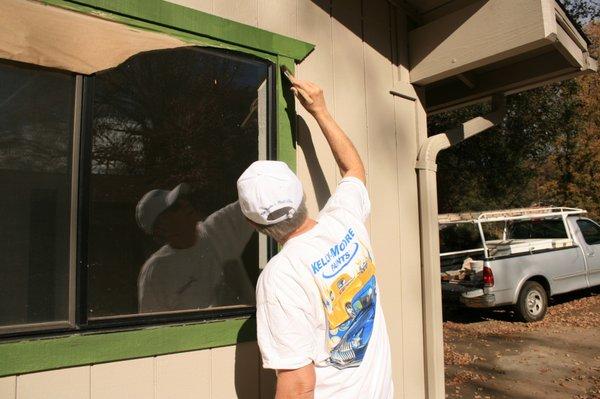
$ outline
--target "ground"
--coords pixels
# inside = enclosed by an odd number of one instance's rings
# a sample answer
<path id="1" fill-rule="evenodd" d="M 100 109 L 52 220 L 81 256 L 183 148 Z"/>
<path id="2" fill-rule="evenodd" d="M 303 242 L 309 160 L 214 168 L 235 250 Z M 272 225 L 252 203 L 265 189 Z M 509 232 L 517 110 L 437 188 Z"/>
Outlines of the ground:
<path id="1" fill-rule="evenodd" d="M 444 304 L 444 328 L 446 379 L 446 397 L 485 399 L 499 398 L 526 399 L 534 398 L 555 399 L 571 398 L 580 399 L 600 399 L 600 289 L 592 289 L 552 298 L 546 318 L 540 322 L 527 324 L 519 322 L 511 309 L 488 311 L 466 309 L 456 305 Z"/>

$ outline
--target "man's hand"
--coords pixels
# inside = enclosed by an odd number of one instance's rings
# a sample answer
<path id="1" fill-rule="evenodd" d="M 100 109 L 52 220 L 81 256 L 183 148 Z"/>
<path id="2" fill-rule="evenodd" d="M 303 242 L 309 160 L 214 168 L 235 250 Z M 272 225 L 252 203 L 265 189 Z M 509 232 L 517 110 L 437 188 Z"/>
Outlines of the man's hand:
<path id="1" fill-rule="evenodd" d="M 314 116 L 323 113 L 327 113 L 327 109 L 325 99 L 321 88 L 312 82 L 299 80 L 292 76 L 288 77 L 293 85 L 291 89 L 305 109 Z"/>
<path id="2" fill-rule="evenodd" d="M 277 370 L 277 383 L 275 399 L 313 399 L 316 379 L 314 367 L 312 363 L 296 370 Z"/>
<path id="3" fill-rule="evenodd" d="M 329 113 L 327 109 L 322 89 L 314 83 L 299 80 L 291 76 L 292 90 L 303 106 L 315 119 L 319 125 L 331 149 L 340 170 L 342 177 L 354 176 L 366 184 L 366 175 L 362 161 L 357 151 L 351 141 Z"/>

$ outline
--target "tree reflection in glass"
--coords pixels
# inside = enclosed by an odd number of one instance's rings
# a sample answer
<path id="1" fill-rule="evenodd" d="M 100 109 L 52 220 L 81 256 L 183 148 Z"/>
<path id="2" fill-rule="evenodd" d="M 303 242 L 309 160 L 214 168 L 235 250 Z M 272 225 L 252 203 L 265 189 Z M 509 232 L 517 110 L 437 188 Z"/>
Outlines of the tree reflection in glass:
<path id="1" fill-rule="evenodd" d="M 2 62 L 0 66 L 0 193 L 0 251 L 2 255 L 0 266 L 0 326 L 68 320 L 69 270 L 69 220 L 71 165 L 71 141 L 73 133 L 75 78 L 72 74 L 34 67 L 24 64 Z"/>
<path id="2" fill-rule="evenodd" d="M 253 304 L 253 295 L 247 292 L 257 278 L 258 239 L 245 233 L 247 222 L 234 217 L 233 234 L 221 230 L 232 223 L 207 223 L 226 211 L 235 216 L 227 205 L 236 200 L 235 181 L 244 169 L 259 156 L 259 136 L 267 134 L 261 120 L 266 120 L 266 107 L 257 106 L 260 98 L 264 103 L 268 64 L 247 57 L 243 58 L 225 52 L 195 48 L 181 48 L 139 54 L 116 68 L 99 73 L 94 77 L 90 201 L 90 216 L 88 234 L 88 315 L 92 318 L 136 313 L 139 306 L 142 311 L 164 311 Z M 200 251 L 188 269 L 172 279 L 167 296 L 183 288 L 181 298 L 144 308 L 143 293 L 138 291 L 138 277 L 144 281 L 143 265 L 170 245 L 162 227 L 157 233 L 154 225 L 146 232 L 136 224 L 135 210 L 143 197 L 154 190 L 169 191 L 183 183 L 186 188 L 182 201 L 189 205 L 190 225 L 196 226 L 199 237 L 208 234 L 209 226 L 220 226 L 210 239 L 198 239 L 193 244 L 212 245 L 211 250 Z M 201 292 L 190 299 L 182 299 L 188 292 Z M 169 219 L 170 208 L 159 220 Z M 209 253 L 222 254 L 213 259 Z"/>

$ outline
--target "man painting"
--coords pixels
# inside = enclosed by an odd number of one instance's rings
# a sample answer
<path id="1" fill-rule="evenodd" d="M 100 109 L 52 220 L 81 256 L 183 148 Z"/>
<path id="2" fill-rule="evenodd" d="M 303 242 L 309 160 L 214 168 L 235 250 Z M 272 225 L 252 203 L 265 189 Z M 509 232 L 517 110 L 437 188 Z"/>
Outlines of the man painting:
<path id="1" fill-rule="evenodd" d="M 390 348 L 375 271 L 375 266 L 368 233 L 364 223 L 370 211 L 370 203 L 365 183 L 366 179 L 363 164 L 353 144 L 327 111 L 322 90 L 313 83 L 292 79 L 293 90 L 301 103 L 315 118 L 330 146 L 343 177 L 336 190 L 316 219 L 308 218 L 301 184 L 297 177 L 282 161 L 256 161 L 242 174 L 237 183 L 241 210 L 255 229 L 272 237 L 282 246 L 280 252 L 270 260 L 260 276 L 257 288 L 257 334 L 264 367 L 277 370 L 276 399 L 332 399 L 391 399 L 393 395 Z"/>

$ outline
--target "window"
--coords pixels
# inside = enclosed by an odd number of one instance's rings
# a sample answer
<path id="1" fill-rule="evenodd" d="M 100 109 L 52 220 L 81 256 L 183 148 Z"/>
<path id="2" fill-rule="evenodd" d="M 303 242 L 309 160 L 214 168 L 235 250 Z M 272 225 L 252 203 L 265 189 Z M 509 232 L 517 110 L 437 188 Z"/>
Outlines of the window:
<path id="1" fill-rule="evenodd" d="M 564 223 L 562 219 L 537 219 L 533 220 L 526 220 L 516 221 L 509 224 L 507 234 L 507 239 L 557 239 L 568 238 Z"/>
<path id="2" fill-rule="evenodd" d="M 460 224 L 443 224 L 439 226 L 440 232 L 440 253 L 447 253 L 464 251 L 482 248 L 483 246 L 477 225 L 472 223 L 462 223 Z"/>
<path id="3" fill-rule="evenodd" d="M 258 241 L 237 207 L 229 205 L 237 200 L 236 181 L 245 168 L 259 157 L 259 136 L 266 134 L 266 94 L 268 67 L 266 62 L 195 48 L 140 53 L 118 67 L 98 74 L 93 79 L 91 138 L 91 167 L 89 181 L 89 214 L 87 234 L 87 268 L 88 315 L 90 319 L 153 312 L 184 311 L 227 306 L 254 305 L 254 286 L 258 273 Z M 166 204 L 154 204 L 177 186 L 178 201 L 166 213 Z"/>
<path id="4" fill-rule="evenodd" d="M 61 328 L 93 328 L 99 325 L 126 325 L 167 320 L 196 319 L 252 312 L 259 257 L 265 257 L 266 248 L 244 219 L 235 202 L 237 198 L 236 180 L 246 167 L 255 160 L 268 157 L 272 147 L 273 65 L 262 60 L 222 50 L 191 47 L 140 53 L 115 68 L 84 77 L 8 63 L 0 64 L 0 183 L 4 188 L 0 203 L 1 243 L 8 260 L 0 265 L 0 332 L 53 329 L 55 325 L 32 327 L 31 323 L 62 322 Z M 69 267 L 76 255 L 78 268 Z M 80 183 L 72 188 L 72 178 Z M 69 198 L 80 198 L 72 205 Z"/>
<path id="5" fill-rule="evenodd" d="M 439 238 L 440 240 L 440 254 L 473 250 L 482 250 L 483 246 L 481 234 L 478 225 L 474 223 L 451 223 L 447 224 L 441 224 L 439 228 L 440 232 Z M 486 241 L 498 239 L 502 237 L 503 224 L 495 223 L 480 224 Z"/>
<path id="6" fill-rule="evenodd" d="M 0 331 L 8 327 L 28 324 L 66 322 L 69 318 L 69 221 L 71 166 L 71 142 L 73 125 L 75 76 L 13 63 L 0 63 L 0 193 L 0 250 L 3 256 L 0 265 Z"/>
<path id="7" fill-rule="evenodd" d="M 585 241 L 589 245 L 595 245 L 600 244 L 600 227 L 595 223 L 590 220 L 584 219 L 577 220 L 578 227 L 579 227 Z"/>

